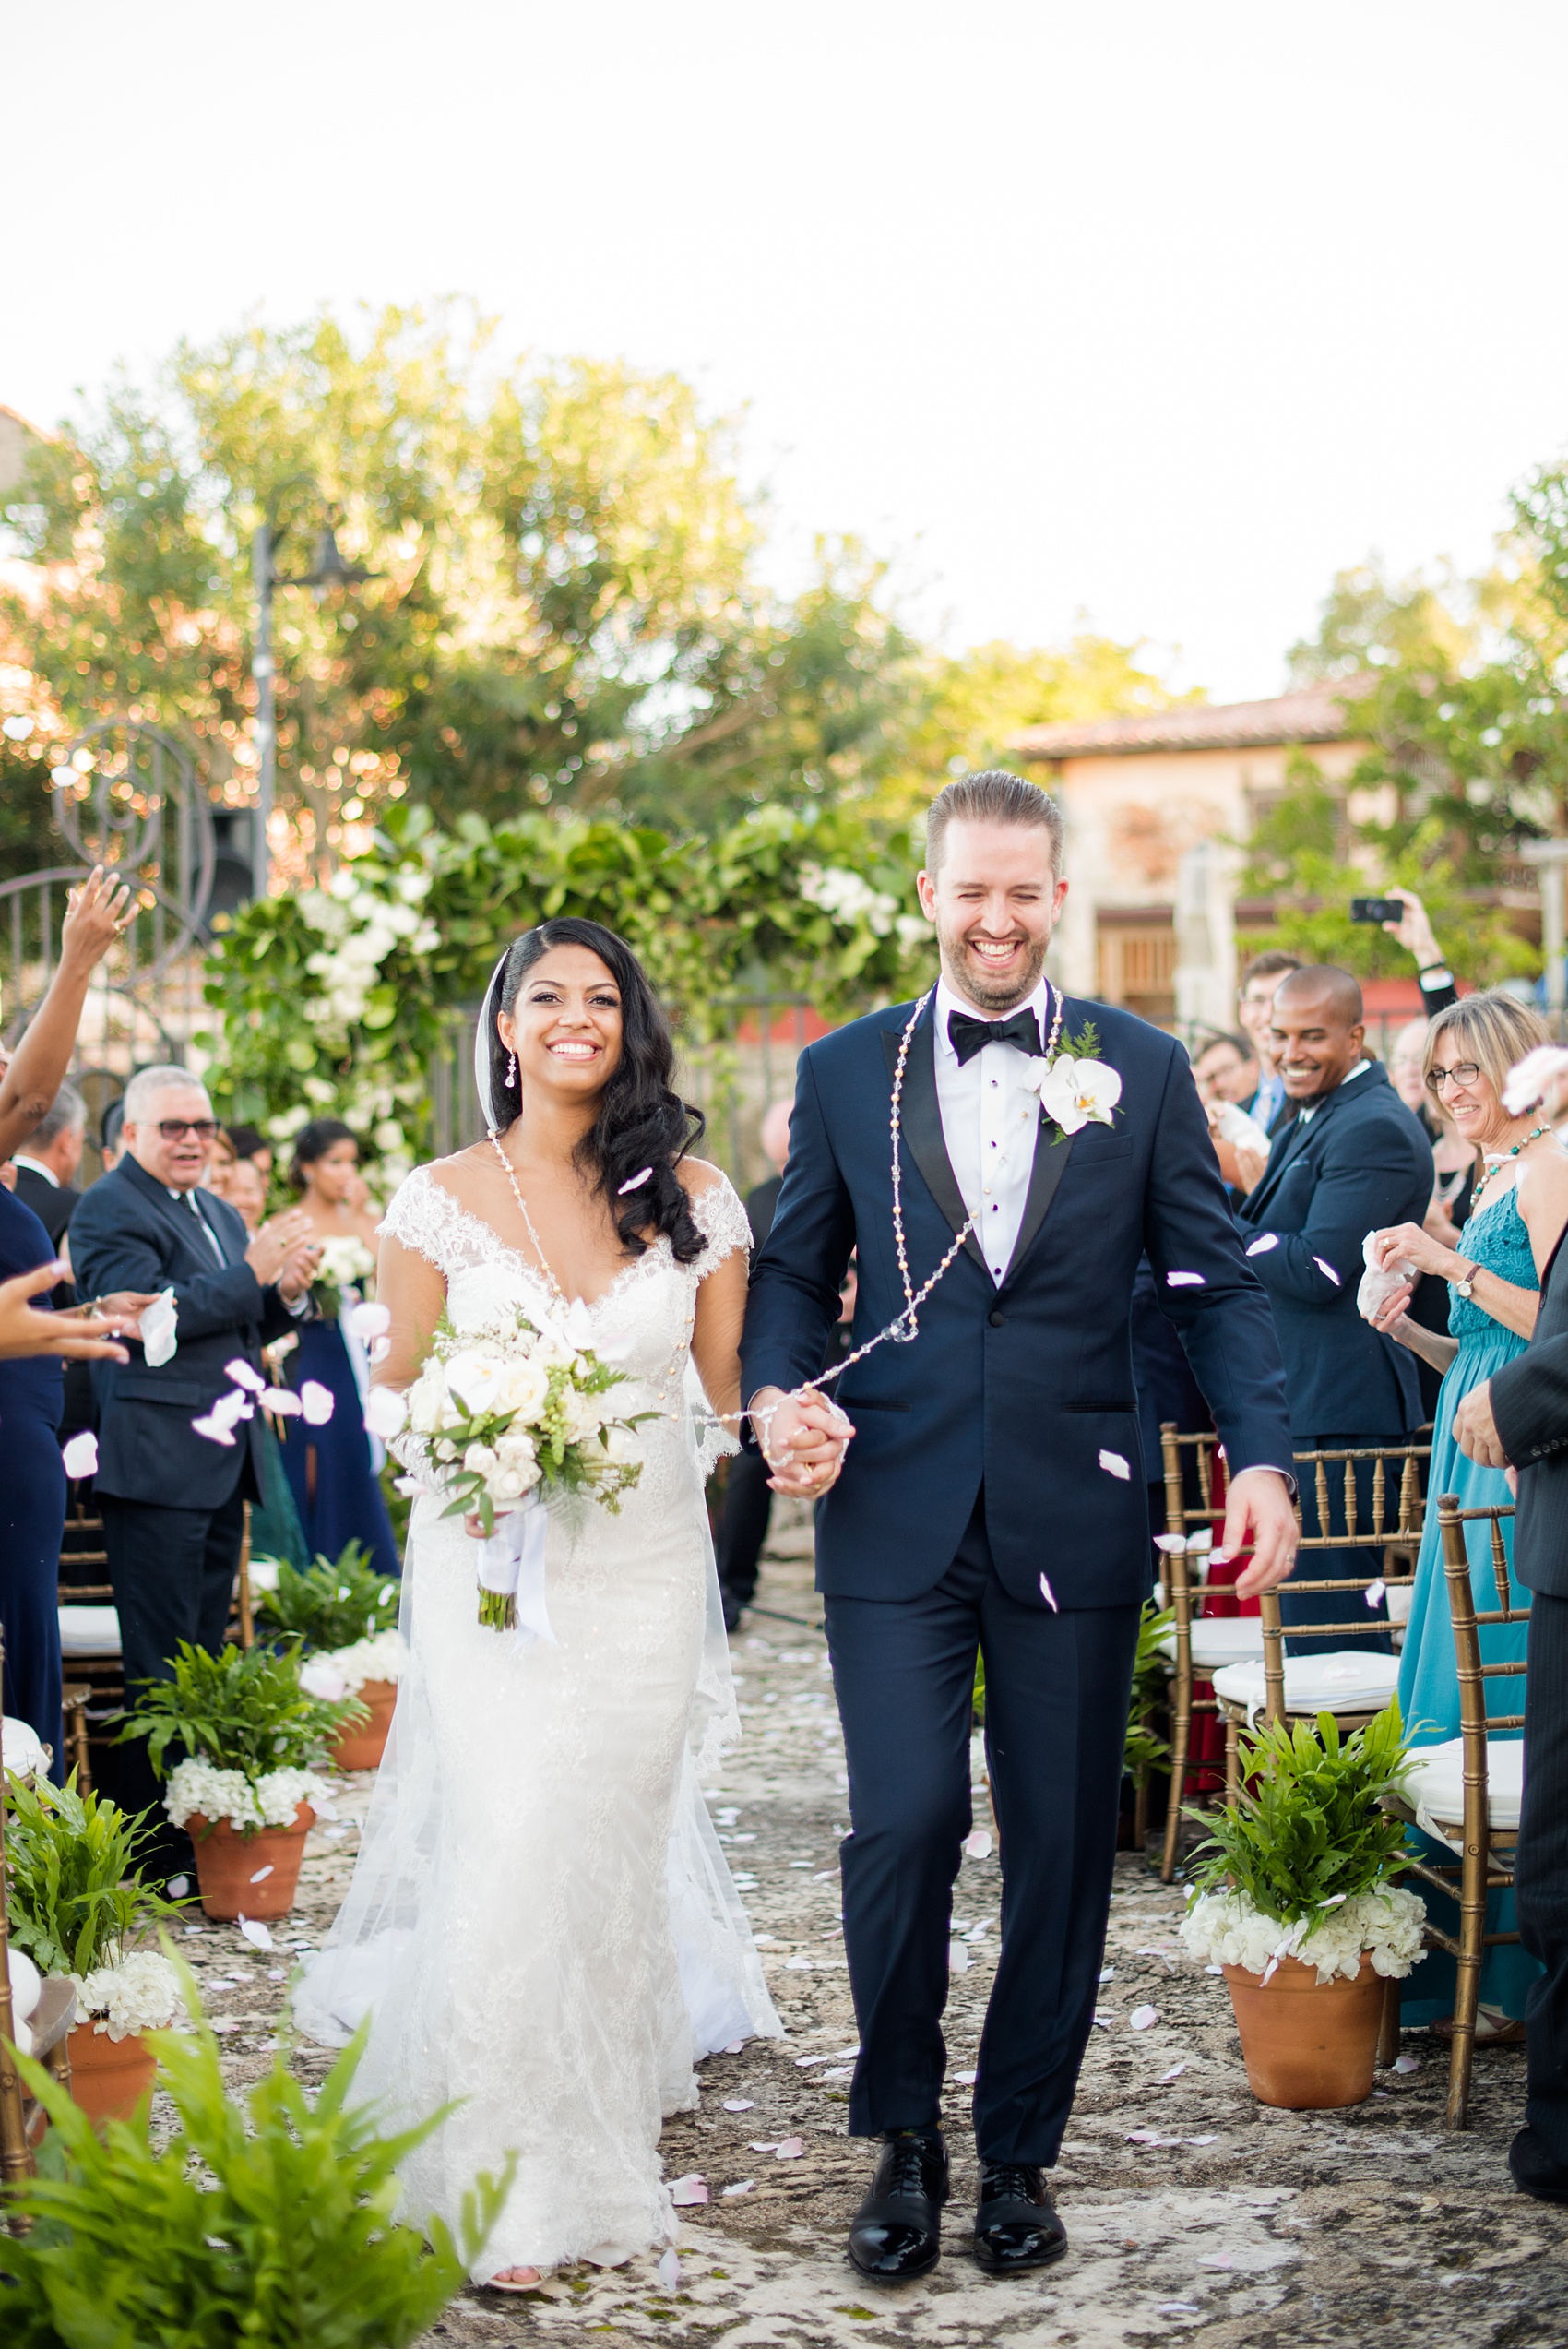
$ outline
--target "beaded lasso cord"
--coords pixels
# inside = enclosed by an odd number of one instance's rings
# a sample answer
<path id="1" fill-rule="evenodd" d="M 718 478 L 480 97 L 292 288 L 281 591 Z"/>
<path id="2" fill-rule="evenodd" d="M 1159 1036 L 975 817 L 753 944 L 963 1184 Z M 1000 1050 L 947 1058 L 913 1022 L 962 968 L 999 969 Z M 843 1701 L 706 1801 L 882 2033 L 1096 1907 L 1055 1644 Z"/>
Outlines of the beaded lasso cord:
<path id="1" fill-rule="evenodd" d="M 870 1340 L 814 1378 L 803 1382 L 782 1400 L 794 1400 L 826 1386 L 885 1341 L 910 1343 L 919 1336 L 918 1312 L 956 1259 L 975 1227 L 976 1216 L 971 1213 L 934 1270 L 916 1292 L 909 1272 L 902 1205 L 900 1150 L 901 1103 L 908 1057 L 916 1028 L 935 990 L 932 988 L 919 999 L 903 1031 L 895 1069 L 890 1113 L 892 1203 L 895 1242 L 905 1302 L 904 1310 Z M 767 1430 L 778 1404 L 771 1405 L 762 1412 L 747 1411 L 722 1416 L 737 1421 L 751 1418 L 766 1457 Z M 1063 1000 L 1059 990 L 1052 988 L 1053 1018 L 1043 1055 L 1049 1063 L 1058 1046 L 1063 1019 Z"/>

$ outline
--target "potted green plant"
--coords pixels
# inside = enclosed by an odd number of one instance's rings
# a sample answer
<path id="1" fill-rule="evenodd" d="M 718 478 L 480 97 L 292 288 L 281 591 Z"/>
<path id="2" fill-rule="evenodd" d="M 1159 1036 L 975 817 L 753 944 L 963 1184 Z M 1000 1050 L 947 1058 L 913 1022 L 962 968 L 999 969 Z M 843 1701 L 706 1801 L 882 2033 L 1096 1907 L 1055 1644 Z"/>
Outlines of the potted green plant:
<path id="1" fill-rule="evenodd" d="M 318 1555 L 312 1567 L 303 1572 L 285 1560 L 253 1561 L 251 1572 L 258 1621 L 265 1632 L 295 1637 L 305 1652 L 300 1680 L 308 1693 L 332 1701 L 355 1697 L 367 1709 L 368 1720 L 345 1729 L 330 1750 L 330 1760 L 343 1771 L 378 1768 L 389 1732 L 407 1651 L 397 1628 L 398 1583 L 371 1571 L 363 1546 L 350 1542 L 335 1562 Z"/>
<path id="2" fill-rule="evenodd" d="M 157 2057 L 178 2125 L 156 2151 L 143 2114 L 134 2124 L 111 2123 L 101 2140 L 40 2066 L 23 2058 L 28 2087 L 47 2105 L 53 2124 L 34 2177 L 13 2189 L 27 2233 L 0 2238 L 0 2290 L 6 2349 L 103 2349 L 103 2345 L 241 2343 L 258 2349 L 402 2349 L 427 2331 L 465 2283 L 510 2188 L 512 2160 L 499 2180 L 481 2175 L 464 2204 L 459 2243 L 437 2218 L 418 2228 L 393 2224 L 398 2165 L 445 2116 L 441 2113 L 398 2134 L 383 2133 L 374 2107 L 350 2103 L 364 2032 L 339 2057 L 318 2093 L 291 2079 L 284 2049 L 240 2104 L 226 2094 L 215 2037 L 204 2027 L 190 2035 L 159 2037 Z M 200 2021 L 194 1985 L 182 1966 L 190 2014 Z"/>
<path id="3" fill-rule="evenodd" d="M 77 1794 L 74 1773 L 64 1788 L 11 1779 L 6 1790 L 6 1918 L 10 1940 L 46 1976 L 68 1976 L 76 1986 L 77 2020 L 67 2038 L 73 2095 L 93 2120 L 128 2116 L 151 2087 L 155 2061 L 145 2034 L 170 2026 L 181 2008 L 175 1969 L 148 1939 L 151 1927 L 180 1909 L 144 1882 L 137 1861 L 151 1833 L 142 1821 L 92 1793 Z"/>
<path id="4" fill-rule="evenodd" d="M 281 1916 L 292 1905 L 306 1837 L 325 1792 L 317 1769 L 339 1730 L 364 1711 L 357 1699 L 327 1701 L 301 1687 L 296 1640 L 279 1646 L 226 1647 L 216 1655 L 182 1640 L 168 1681 L 146 1683 L 121 1729 L 121 1738 L 144 1737 L 155 1773 L 168 1779 L 162 1802 L 171 1820 L 192 1833 L 203 1909 L 213 1919 Z M 170 1767 L 170 1747 L 180 1748 L 181 1758 Z"/>
<path id="5" fill-rule="evenodd" d="M 1344 1739 L 1333 1714 L 1242 1732 L 1242 1790 L 1234 1807 L 1214 1814 L 1195 1813 L 1213 1831 L 1197 1854 L 1182 1937 L 1193 1957 L 1221 1965 L 1230 1991 L 1250 2084 L 1261 2103 L 1298 2109 L 1340 2107 L 1371 2095 L 1385 1981 L 1407 1975 L 1422 1950 L 1423 1902 L 1394 1880 L 1408 1865 L 1403 1822 L 1379 1807 L 1384 1795 L 1398 1791 L 1408 1763 L 1402 1723 L 1396 1703 Z"/>

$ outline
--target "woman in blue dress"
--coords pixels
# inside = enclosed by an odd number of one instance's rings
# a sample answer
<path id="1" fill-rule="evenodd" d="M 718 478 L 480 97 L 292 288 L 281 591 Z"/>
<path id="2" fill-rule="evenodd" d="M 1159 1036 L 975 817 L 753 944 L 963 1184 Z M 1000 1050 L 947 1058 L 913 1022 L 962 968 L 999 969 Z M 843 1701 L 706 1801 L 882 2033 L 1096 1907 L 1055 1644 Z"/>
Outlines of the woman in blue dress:
<path id="1" fill-rule="evenodd" d="M 350 1128 L 339 1120 L 324 1118 L 308 1124 L 297 1137 L 288 1179 L 326 1252 L 317 1281 L 330 1289 L 325 1316 L 302 1326 L 298 1350 L 288 1356 L 291 1382 L 297 1391 L 310 1379 L 327 1389 L 334 1400 L 332 1417 L 318 1426 L 294 1416 L 287 1421 L 282 1456 L 308 1551 L 335 1560 L 351 1540 L 368 1550 L 372 1570 L 393 1578 L 400 1572 L 398 1551 L 379 1479 L 380 1450 L 363 1426 L 369 1365 L 364 1341 L 353 1330 L 349 1316 L 375 1264 L 375 1218 L 362 1206 L 363 1187 L 358 1175 L 358 1147 Z"/>
<path id="2" fill-rule="evenodd" d="M 1437 1512 L 1438 1496 L 1453 1492 L 1467 1508 L 1512 1504 L 1506 1473 L 1470 1461 L 1453 1441 L 1454 1414 L 1467 1394 L 1522 1353 L 1535 1327 L 1540 1275 L 1568 1222 L 1568 1157 L 1543 1119 L 1508 1116 L 1501 1099 L 1508 1069 L 1548 1036 L 1539 1019 L 1513 997 L 1497 991 L 1466 997 L 1432 1020 L 1424 1051 L 1426 1081 L 1456 1131 L 1476 1149 L 1479 1172 L 1459 1252 L 1409 1223 L 1376 1234 L 1380 1262 L 1412 1261 L 1421 1276 L 1449 1282 L 1449 1337 L 1439 1336 L 1410 1318 L 1408 1285 L 1389 1300 L 1374 1325 L 1443 1371 L 1433 1425 L 1426 1514 L 1397 1692 L 1411 1744 L 1418 1747 L 1454 1739 L 1461 1727 L 1457 1674 Z M 1482 1973 L 1477 2045 L 1521 2039 L 1525 1994 L 1541 1969 L 1517 1944 L 1490 1950 Z M 1455 1966 L 1445 1952 L 1432 1951 L 1412 1972 L 1402 2002 L 1402 2021 L 1408 2025 L 1440 2024 L 1453 2010 Z M 1483 1520 L 1465 1528 L 1477 1606 L 1482 1612 L 1499 1605 L 1491 1567 L 1489 1526 Z M 1483 1662 L 1523 1660 L 1527 1628 L 1522 1624 L 1481 1629 Z M 1522 1681 L 1511 1676 L 1485 1684 L 1489 1713 L 1518 1713 L 1523 1704 Z M 1513 1896 L 1494 1892 L 1489 1903 L 1488 1931 L 1513 1930 Z M 1511 1580 L 1512 1606 L 1527 1605 L 1529 1593 Z M 1503 1539 L 1512 1560 L 1512 1520 L 1504 1520 Z M 1429 1856 L 1453 1857 L 1428 1842 Z"/>

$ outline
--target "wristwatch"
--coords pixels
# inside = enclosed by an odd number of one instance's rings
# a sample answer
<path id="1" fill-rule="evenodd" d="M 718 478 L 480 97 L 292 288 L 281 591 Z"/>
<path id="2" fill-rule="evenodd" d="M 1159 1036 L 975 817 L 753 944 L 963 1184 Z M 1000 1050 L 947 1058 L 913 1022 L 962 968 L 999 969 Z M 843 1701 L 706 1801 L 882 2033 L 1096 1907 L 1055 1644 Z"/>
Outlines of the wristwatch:
<path id="1" fill-rule="evenodd" d="M 1479 1269 L 1478 1264 L 1459 1258 L 1464 1276 L 1452 1283 L 1456 1294 L 1467 1301 L 1473 1297 L 1473 1282 Z"/>

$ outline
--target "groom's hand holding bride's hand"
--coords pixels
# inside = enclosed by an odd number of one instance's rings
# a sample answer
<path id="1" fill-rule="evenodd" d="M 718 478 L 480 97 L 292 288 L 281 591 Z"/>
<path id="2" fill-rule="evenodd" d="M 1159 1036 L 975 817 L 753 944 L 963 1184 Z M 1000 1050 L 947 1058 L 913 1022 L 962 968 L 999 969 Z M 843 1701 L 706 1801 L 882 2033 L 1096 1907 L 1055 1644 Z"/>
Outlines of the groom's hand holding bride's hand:
<path id="1" fill-rule="evenodd" d="M 816 1498 L 836 1482 L 853 1427 L 845 1414 L 820 1391 L 787 1395 L 776 1388 L 766 1388 L 752 1398 L 750 1408 L 763 1454 L 772 1473 L 769 1481 L 772 1490 L 797 1497 Z"/>
<path id="2" fill-rule="evenodd" d="M 1250 1545 L 1254 1553 L 1234 1587 L 1238 1597 L 1250 1598 L 1286 1580 L 1294 1568 L 1300 1534 L 1290 1491 L 1285 1476 L 1270 1468 L 1256 1468 L 1239 1473 L 1229 1483 L 1221 1544 L 1213 1556 L 1231 1555 Z"/>

